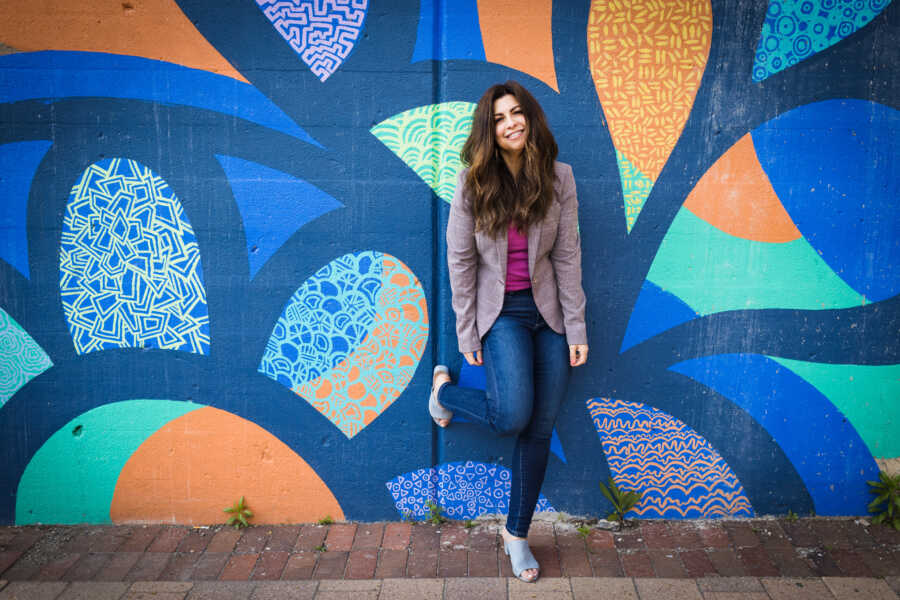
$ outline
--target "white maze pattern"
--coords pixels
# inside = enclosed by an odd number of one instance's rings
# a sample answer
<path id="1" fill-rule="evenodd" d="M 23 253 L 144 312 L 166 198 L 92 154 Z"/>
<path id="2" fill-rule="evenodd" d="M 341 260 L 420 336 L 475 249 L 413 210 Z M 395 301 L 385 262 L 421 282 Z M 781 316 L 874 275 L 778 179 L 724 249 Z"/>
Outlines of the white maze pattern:
<path id="1" fill-rule="evenodd" d="M 367 11 L 367 0 L 256 0 L 259 6 L 278 32 L 302 58 L 316 76 L 323 82 L 338 69 L 351 52 L 360 35 Z"/>

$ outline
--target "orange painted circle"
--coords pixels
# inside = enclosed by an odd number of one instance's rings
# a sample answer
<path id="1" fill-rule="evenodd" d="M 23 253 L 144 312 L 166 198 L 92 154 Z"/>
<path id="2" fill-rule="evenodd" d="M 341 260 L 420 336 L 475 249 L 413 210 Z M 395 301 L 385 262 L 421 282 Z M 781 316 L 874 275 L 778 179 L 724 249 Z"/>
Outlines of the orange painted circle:
<path id="1" fill-rule="evenodd" d="M 335 497 L 314 470 L 296 453 L 270 433 L 254 423 L 220 409 L 205 407 L 171 421 L 147 439 L 131 457 L 121 471 L 110 508 L 110 517 L 114 523 L 159 522 L 196 525 L 223 523 L 228 515 L 222 511 L 242 496 L 254 514 L 253 524 L 313 522 L 327 515 L 339 521 L 345 517 Z"/>

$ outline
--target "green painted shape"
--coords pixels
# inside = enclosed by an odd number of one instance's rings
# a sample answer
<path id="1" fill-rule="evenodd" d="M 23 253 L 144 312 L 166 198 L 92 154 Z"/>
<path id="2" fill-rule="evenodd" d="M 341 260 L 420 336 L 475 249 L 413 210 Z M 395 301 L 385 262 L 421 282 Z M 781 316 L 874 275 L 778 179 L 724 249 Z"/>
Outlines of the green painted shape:
<path id="1" fill-rule="evenodd" d="M 675 295 L 701 315 L 730 310 L 775 308 L 815 310 L 843 308 L 864 305 L 865 299 L 839 278 L 804 239 L 778 244 L 753 241 L 732 236 L 710 225 L 683 208 L 676 216 L 661 244 L 646 279 Z"/>
<path id="2" fill-rule="evenodd" d="M 51 359 L 35 340 L 5 311 L 0 307 L 0 408 L 4 405 L 14 394 L 33 378 L 53 366 Z"/>
<path id="3" fill-rule="evenodd" d="M 165 400 L 129 400 L 101 406 L 84 413 L 71 421 L 51 436 L 33 456 L 19 482 L 16 500 L 16 525 L 40 523 L 72 524 L 83 523 L 111 523 L 109 511 L 120 472 L 133 453 L 154 433 L 170 421 L 204 406 L 198 404 Z"/>
<path id="4" fill-rule="evenodd" d="M 455 191 L 457 175 L 463 168 L 459 155 L 471 129 L 472 117 L 476 104 L 456 101 L 422 106 L 397 114 L 374 126 L 370 132 L 400 158 L 446 202 L 450 202 Z"/>
<path id="5" fill-rule="evenodd" d="M 844 414 L 865 442 L 875 458 L 900 458 L 900 369 L 900 365 L 869 366 L 871 365 L 828 364 L 798 361 L 775 357 L 770 357 L 815 387 Z"/>
<path id="6" fill-rule="evenodd" d="M 655 183 L 635 167 L 622 152 L 616 149 L 617 162 L 619 170 L 623 193 L 627 230 L 630 233 Z"/>

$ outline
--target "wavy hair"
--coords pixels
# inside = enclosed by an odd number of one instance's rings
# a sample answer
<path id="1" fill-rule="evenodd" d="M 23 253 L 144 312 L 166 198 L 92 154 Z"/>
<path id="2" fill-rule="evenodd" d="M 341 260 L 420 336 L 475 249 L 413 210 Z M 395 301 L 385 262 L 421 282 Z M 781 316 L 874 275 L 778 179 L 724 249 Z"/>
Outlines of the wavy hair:
<path id="1" fill-rule="evenodd" d="M 461 160 L 469 169 L 464 185 L 471 199 L 476 231 L 482 231 L 495 238 L 502 234 L 512 223 L 522 230 L 544 218 L 553 199 L 555 174 L 554 163 L 558 153 L 558 147 L 546 121 L 545 114 L 537 101 L 525 88 L 514 80 L 490 87 L 480 99 L 474 112 L 472 130 L 461 151 Z M 523 153 L 522 166 L 515 179 L 508 169 L 496 141 L 493 109 L 495 101 L 506 95 L 514 95 L 522 110 L 528 127 L 528 135 Z"/>

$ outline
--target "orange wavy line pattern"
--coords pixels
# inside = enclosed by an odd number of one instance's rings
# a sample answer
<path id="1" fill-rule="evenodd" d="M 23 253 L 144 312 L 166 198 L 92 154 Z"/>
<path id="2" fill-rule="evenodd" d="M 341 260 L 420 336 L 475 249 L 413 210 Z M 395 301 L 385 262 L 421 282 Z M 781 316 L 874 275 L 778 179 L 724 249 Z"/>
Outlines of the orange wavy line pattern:
<path id="1" fill-rule="evenodd" d="M 701 436 L 673 417 L 643 404 L 605 398 L 588 400 L 588 409 L 597 430 L 614 480 L 624 488 L 642 492 L 642 501 L 633 512 L 639 516 L 685 517 L 738 515 L 751 516 L 753 511 L 740 483 L 723 459 Z"/>

